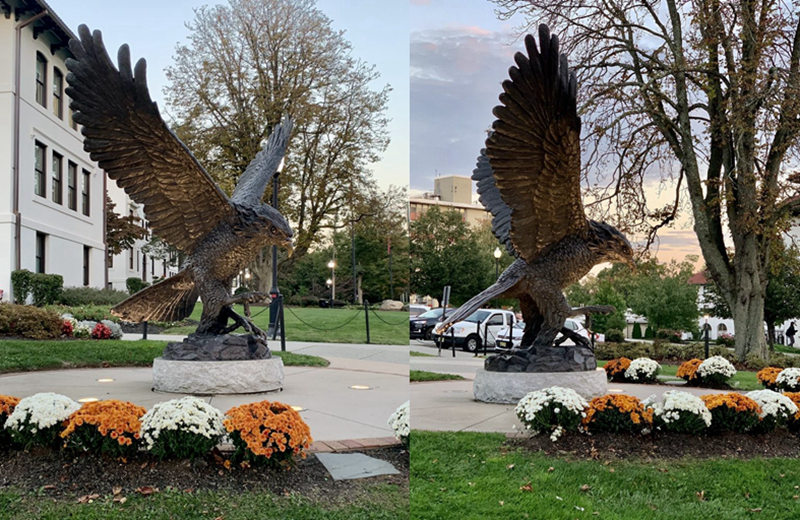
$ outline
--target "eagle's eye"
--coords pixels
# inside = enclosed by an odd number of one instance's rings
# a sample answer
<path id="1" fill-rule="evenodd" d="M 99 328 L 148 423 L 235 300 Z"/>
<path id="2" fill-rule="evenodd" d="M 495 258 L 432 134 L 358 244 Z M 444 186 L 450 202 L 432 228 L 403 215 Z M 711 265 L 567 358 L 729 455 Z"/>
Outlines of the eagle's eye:
<path id="1" fill-rule="evenodd" d="M 273 224 L 270 228 L 270 233 L 274 235 L 277 234 L 277 227 L 274 225 Z"/>

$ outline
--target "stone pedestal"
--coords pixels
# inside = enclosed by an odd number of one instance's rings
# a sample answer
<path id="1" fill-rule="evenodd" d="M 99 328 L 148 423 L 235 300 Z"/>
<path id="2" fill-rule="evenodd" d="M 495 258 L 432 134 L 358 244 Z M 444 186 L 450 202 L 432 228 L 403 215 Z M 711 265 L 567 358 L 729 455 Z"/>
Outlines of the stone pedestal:
<path id="1" fill-rule="evenodd" d="M 284 378 L 282 358 L 276 357 L 265 359 L 226 361 L 193 361 L 169 360 L 159 357 L 153 361 L 153 389 L 159 391 L 177 393 L 210 395 L 215 394 L 241 394 L 266 392 L 282 389 Z"/>
<path id="2" fill-rule="evenodd" d="M 607 393 L 607 383 L 606 372 L 602 369 L 586 371 L 564 372 L 497 372 L 478 369 L 473 386 L 475 400 L 492 403 L 515 404 L 529 392 L 555 386 L 573 389 L 584 398 L 590 399 Z"/>

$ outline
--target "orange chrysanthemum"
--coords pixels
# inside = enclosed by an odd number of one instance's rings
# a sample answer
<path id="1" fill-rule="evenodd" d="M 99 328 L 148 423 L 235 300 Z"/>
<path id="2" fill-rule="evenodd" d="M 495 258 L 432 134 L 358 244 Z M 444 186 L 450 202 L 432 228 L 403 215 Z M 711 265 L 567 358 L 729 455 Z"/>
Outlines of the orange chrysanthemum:
<path id="1" fill-rule="evenodd" d="M 17 405 L 19 403 L 20 399 L 16 397 L 5 395 L 0 395 L 0 415 L 11 415 L 14 409 Z"/>
<path id="2" fill-rule="evenodd" d="M 682 378 L 690 382 L 697 377 L 696 372 L 703 360 L 695 358 L 687 361 L 681 364 L 678 369 L 676 373 L 677 377 Z"/>
<path id="3" fill-rule="evenodd" d="M 65 429 L 60 433 L 61 437 L 66 439 L 78 428 L 85 425 L 94 426 L 100 435 L 116 440 L 120 446 L 131 446 L 133 438 L 137 440 L 141 426 L 140 419 L 146 413 L 145 409 L 132 403 L 116 400 L 105 400 L 85 404 L 67 419 Z"/>
<path id="4" fill-rule="evenodd" d="M 707 408 L 712 411 L 719 406 L 725 406 L 737 412 L 754 412 L 760 415 L 761 409 L 757 402 L 750 398 L 742 394 L 735 392 L 728 392 L 730 393 L 710 394 L 700 396 L 701 400 L 705 403 Z"/>
<path id="5" fill-rule="evenodd" d="M 306 456 L 305 451 L 310 445 L 312 441 L 309 428 L 298 412 L 285 404 L 277 402 L 262 401 L 238 406 L 228 410 L 223 424 L 234 440 L 235 444 L 240 440 L 256 458 L 260 456 L 269 459 L 278 454 L 284 458 L 294 455 Z"/>
<path id="6" fill-rule="evenodd" d="M 603 367 L 606 372 L 608 378 L 613 380 L 624 378 L 625 371 L 628 369 L 631 363 L 631 359 L 624 357 L 610 360 Z"/>
<path id="7" fill-rule="evenodd" d="M 777 377 L 783 369 L 779 367 L 773 367 L 769 366 L 762 369 L 757 372 L 757 378 L 766 388 L 771 389 L 776 389 L 776 381 Z"/>
<path id="8" fill-rule="evenodd" d="M 760 420 L 761 409 L 756 401 L 740 393 L 731 392 L 729 393 L 711 394 L 700 396 L 701 399 L 712 414 L 712 422 L 711 429 L 719 431 L 724 430 L 729 430 L 742 433 L 750 431 L 757 427 Z"/>
<path id="9" fill-rule="evenodd" d="M 632 431 L 644 429 L 653 423 L 653 410 L 645 408 L 637 397 L 620 394 L 608 394 L 603 396 L 594 398 L 590 401 L 586 414 L 582 422 L 587 428 L 612 431 Z"/>
<path id="10" fill-rule="evenodd" d="M 798 412 L 793 416 L 793 421 L 800 421 L 800 392 L 783 392 L 783 395 L 789 397 L 798 408 Z"/>

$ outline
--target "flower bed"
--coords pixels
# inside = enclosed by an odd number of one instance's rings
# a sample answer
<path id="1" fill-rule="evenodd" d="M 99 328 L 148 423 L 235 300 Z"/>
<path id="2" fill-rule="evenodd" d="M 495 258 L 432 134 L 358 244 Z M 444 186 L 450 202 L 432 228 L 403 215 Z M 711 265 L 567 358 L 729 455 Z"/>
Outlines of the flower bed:
<path id="1" fill-rule="evenodd" d="M 754 432 L 762 433 L 771 431 L 780 426 L 785 426 L 798 412 L 798 408 L 790 398 L 777 392 L 766 389 L 762 390 L 748 392 L 746 396 L 752 399 L 758 404 L 761 409 L 761 413 L 759 415 L 760 421 L 754 428 Z"/>
<path id="2" fill-rule="evenodd" d="M 4 395 L 0 395 L 0 450 L 10 445 L 12 440 L 10 433 L 5 428 L 5 424 L 8 418 L 13 412 L 20 400 L 16 397 Z"/>
<path id="3" fill-rule="evenodd" d="M 638 398 L 620 394 L 609 394 L 599 397 L 593 398 L 589 403 L 582 422 L 588 431 L 627 432 L 635 433 L 650 429 L 652 424 L 653 410 L 645 408 Z"/>
<path id="4" fill-rule="evenodd" d="M 577 431 L 585 414 L 588 403 L 575 390 L 558 387 L 551 387 L 541 390 L 530 392 L 519 401 L 515 409 L 515 413 L 519 419 L 534 435 L 544 432 L 549 432 L 554 443 L 565 431 Z"/>
<path id="5" fill-rule="evenodd" d="M 303 420 L 299 413 L 286 404 L 275 402 L 264 401 L 255 403 L 249 403 L 229 409 L 223 424 L 236 448 L 232 460 L 249 463 L 283 465 L 291 464 L 293 457 L 298 455 L 304 458 L 312 440 L 309 427 Z"/>
<path id="6" fill-rule="evenodd" d="M 712 415 L 701 399 L 691 393 L 680 391 L 666 391 L 660 399 L 647 399 L 643 404 L 647 407 L 653 409 L 653 425 L 658 430 L 679 433 L 695 434 L 711 427 Z"/>
<path id="7" fill-rule="evenodd" d="M 81 407 L 78 403 L 63 395 L 52 393 L 38 393 L 20 400 L 5 422 L 4 428 L 9 432 L 14 442 L 25 448 L 37 445 L 44 446 L 57 446 L 60 440 L 59 435 L 62 422 Z"/>
<path id="8" fill-rule="evenodd" d="M 700 397 L 712 414 L 712 420 L 711 429 L 715 431 L 722 431 L 727 430 L 742 433 L 749 432 L 758 424 L 762 410 L 756 401 L 742 394 L 732 392 L 730 393 L 704 395 Z"/>
<path id="9" fill-rule="evenodd" d="M 653 383 L 657 381 L 657 376 L 661 369 L 661 366 L 655 361 L 646 357 L 643 357 L 632 360 L 629 366 L 624 372 L 626 380 L 635 383 Z"/>
<path id="10" fill-rule="evenodd" d="M 788 429 L 791 431 L 797 432 L 800 431 L 800 392 L 784 392 L 783 394 L 791 400 L 798 408 L 798 412 L 794 416 L 789 418 L 787 425 Z"/>
<path id="11" fill-rule="evenodd" d="M 65 440 L 65 447 L 78 451 L 101 453 L 119 457 L 124 457 L 134 455 L 140 446 L 141 417 L 145 414 L 146 410 L 129 402 L 114 400 L 104 400 L 85 404 L 68 418 L 65 424 L 65 428 L 59 435 Z"/>
<path id="12" fill-rule="evenodd" d="M 631 359 L 624 357 L 609 360 L 603 367 L 606 372 L 607 378 L 612 381 L 621 382 L 625 381 L 625 372 L 629 367 L 631 363 Z"/>
<path id="13" fill-rule="evenodd" d="M 780 372 L 776 378 L 776 385 L 780 390 L 788 392 L 796 392 L 800 391 L 800 368 L 785 368 Z"/>
<path id="14" fill-rule="evenodd" d="M 776 380 L 783 368 L 770 366 L 762 369 L 757 372 L 756 376 L 759 382 L 767 388 L 767 389 L 776 391 L 779 390 Z"/>
<path id="15" fill-rule="evenodd" d="M 702 362 L 698 367 L 696 371 L 696 379 L 700 385 L 715 387 L 726 385 L 728 380 L 735 375 L 737 371 L 730 361 L 721 356 L 712 356 Z"/>
<path id="16" fill-rule="evenodd" d="M 685 380 L 691 384 L 695 383 L 696 377 L 697 377 L 696 372 L 703 360 L 698 358 L 694 358 L 689 360 L 682 363 L 679 367 L 676 373 L 676 376 Z"/>
<path id="17" fill-rule="evenodd" d="M 410 401 L 407 401 L 399 406 L 395 412 L 389 417 L 388 422 L 394 433 L 395 438 L 401 441 L 405 446 L 409 446 L 410 426 Z"/>
<path id="18" fill-rule="evenodd" d="M 225 432 L 222 413 L 204 401 L 194 397 L 189 396 L 164 402 L 157 404 L 141 418 L 141 436 L 147 449 L 158 458 L 195 458 L 205 454 L 218 444 Z"/>

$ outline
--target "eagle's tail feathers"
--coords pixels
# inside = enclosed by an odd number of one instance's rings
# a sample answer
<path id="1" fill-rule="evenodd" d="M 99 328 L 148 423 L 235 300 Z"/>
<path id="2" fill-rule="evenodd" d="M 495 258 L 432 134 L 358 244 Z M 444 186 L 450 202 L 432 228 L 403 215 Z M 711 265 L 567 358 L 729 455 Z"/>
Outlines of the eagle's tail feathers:
<path id="1" fill-rule="evenodd" d="M 198 297 L 198 292 L 192 279 L 186 271 L 182 271 L 176 275 L 166 279 L 136 293 L 111 309 L 112 314 L 119 317 L 123 320 L 132 322 L 155 321 L 165 322 L 182 320 L 191 314 Z"/>

